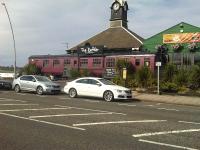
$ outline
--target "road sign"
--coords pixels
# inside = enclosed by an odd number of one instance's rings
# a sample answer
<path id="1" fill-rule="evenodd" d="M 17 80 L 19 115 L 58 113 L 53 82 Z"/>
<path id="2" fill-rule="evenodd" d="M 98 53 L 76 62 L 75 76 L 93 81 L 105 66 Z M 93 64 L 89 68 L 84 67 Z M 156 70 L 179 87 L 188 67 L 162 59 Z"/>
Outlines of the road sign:
<path id="1" fill-rule="evenodd" d="M 160 67 L 161 66 L 161 62 L 156 62 L 156 66 Z"/>

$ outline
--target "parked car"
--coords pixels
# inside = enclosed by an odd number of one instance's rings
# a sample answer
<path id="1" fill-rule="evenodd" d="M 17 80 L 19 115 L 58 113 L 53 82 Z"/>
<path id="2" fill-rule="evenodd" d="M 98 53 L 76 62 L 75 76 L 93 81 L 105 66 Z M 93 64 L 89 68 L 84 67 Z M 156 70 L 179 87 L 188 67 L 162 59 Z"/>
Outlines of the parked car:
<path id="1" fill-rule="evenodd" d="M 8 90 L 12 89 L 12 82 L 8 80 L 6 80 L 0 77 L 0 89 L 4 89 Z"/>
<path id="2" fill-rule="evenodd" d="M 99 97 L 104 99 L 104 100 L 109 102 L 114 100 L 121 99 L 132 99 L 132 93 L 130 89 L 120 86 L 117 85 L 110 81 L 103 78 L 89 77 L 85 77 L 83 78 L 79 78 L 70 82 L 67 82 L 65 86 L 64 87 L 64 92 L 70 95 L 68 96 L 72 98 L 79 96 Z"/>
<path id="3" fill-rule="evenodd" d="M 23 75 L 14 80 L 13 83 L 12 87 L 15 91 L 16 92 L 20 92 L 21 90 L 28 91 L 34 91 L 38 94 L 41 95 L 45 93 L 60 93 L 61 89 L 60 85 L 51 81 L 50 79 L 44 76 L 30 75 Z"/>

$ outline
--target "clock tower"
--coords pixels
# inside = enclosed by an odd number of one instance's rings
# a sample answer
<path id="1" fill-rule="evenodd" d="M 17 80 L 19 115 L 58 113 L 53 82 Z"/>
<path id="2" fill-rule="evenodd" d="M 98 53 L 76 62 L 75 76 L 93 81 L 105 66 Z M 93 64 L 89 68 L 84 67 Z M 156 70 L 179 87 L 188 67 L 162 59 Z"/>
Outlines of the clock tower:
<path id="1" fill-rule="evenodd" d="M 126 23 L 128 23 L 127 18 L 128 5 L 126 1 L 127 0 L 115 0 L 111 6 L 111 12 L 110 27 L 112 28 L 119 27 L 123 27 L 128 28 L 128 24 Z"/>

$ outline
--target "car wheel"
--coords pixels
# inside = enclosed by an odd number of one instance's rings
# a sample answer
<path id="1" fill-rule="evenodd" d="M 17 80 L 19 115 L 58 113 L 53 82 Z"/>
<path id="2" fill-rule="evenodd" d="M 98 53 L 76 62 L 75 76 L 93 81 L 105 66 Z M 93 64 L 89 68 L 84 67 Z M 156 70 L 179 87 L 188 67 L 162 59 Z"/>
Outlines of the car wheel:
<path id="1" fill-rule="evenodd" d="M 103 95 L 104 100 L 108 102 L 110 102 L 114 100 L 114 96 L 112 92 L 110 91 L 105 91 Z"/>
<path id="2" fill-rule="evenodd" d="M 16 93 L 19 93 L 21 90 L 19 85 L 15 85 L 14 89 Z"/>
<path id="3" fill-rule="evenodd" d="M 36 91 L 38 95 L 42 95 L 43 93 L 43 88 L 40 86 L 38 86 L 36 90 Z"/>
<path id="4" fill-rule="evenodd" d="M 69 97 L 73 98 L 77 97 L 77 93 L 76 89 L 73 88 L 69 90 Z"/>

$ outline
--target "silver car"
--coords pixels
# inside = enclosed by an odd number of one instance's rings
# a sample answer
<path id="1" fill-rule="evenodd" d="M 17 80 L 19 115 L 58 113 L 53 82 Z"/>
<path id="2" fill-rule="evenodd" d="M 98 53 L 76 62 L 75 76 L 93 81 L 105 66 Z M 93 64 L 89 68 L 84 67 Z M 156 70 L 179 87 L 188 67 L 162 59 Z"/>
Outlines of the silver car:
<path id="1" fill-rule="evenodd" d="M 12 87 L 17 93 L 21 91 L 21 90 L 28 91 L 34 91 L 38 94 L 41 95 L 45 93 L 60 93 L 61 89 L 60 85 L 51 81 L 51 80 L 44 76 L 30 75 L 24 75 L 19 77 L 13 81 Z"/>

